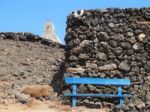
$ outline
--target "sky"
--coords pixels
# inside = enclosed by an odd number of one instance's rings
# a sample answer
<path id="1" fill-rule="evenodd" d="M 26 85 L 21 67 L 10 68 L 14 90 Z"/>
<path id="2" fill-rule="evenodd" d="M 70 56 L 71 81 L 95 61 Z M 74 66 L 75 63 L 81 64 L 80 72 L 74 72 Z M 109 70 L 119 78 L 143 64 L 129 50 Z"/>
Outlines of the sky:
<path id="1" fill-rule="evenodd" d="M 62 43 L 64 44 L 65 31 L 66 27 L 66 23 L 67 17 L 72 11 L 80 9 L 103 9 L 112 7 L 125 8 L 133 8 L 150 7 L 150 0 L 0 0 L 0 32 L 29 32 L 42 36 L 44 32 L 44 26 L 47 20 L 51 20 L 55 26 L 56 32 Z"/>

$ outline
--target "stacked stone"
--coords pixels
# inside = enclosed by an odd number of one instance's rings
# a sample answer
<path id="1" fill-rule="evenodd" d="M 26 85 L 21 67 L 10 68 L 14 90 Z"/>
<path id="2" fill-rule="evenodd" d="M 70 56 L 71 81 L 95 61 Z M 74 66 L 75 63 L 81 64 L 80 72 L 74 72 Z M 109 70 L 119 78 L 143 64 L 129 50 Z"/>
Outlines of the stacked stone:
<path id="1" fill-rule="evenodd" d="M 66 32 L 67 32 L 65 40 L 66 44 L 66 70 L 65 77 L 69 76 L 78 77 L 86 77 L 109 78 L 126 78 L 130 79 L 132 83 L 131 87 L 124 87 L 123 93 L 128 93 L 133 94 L 134 97 L 130 99 L 126 99 L 126 105 L 125 110 L 146 110 L 150 109 L 150 8 L 133 9 L 131 8 L 126 9 L 110 8 L 111 9 L 101 10 L 98 9 L 94 10 L 81 10 L 74 12 L 68 16 Z M 89 85 L 80 85 L 78 91 L 78 92 L 99 93 L 116 93 L 115 87 L 104 87 Z M 90 97 L 83 100 L 79 99 L 79 104 L 91 104 L 98 105 L 102 107 L 107 105 L 112 106 L 116 103 L 117 100 L 111 99 L 105 99 L 91 98 Z"/>
<path id="2" fill-rule="evenodd" d="M 9 39 L 17 41 L 23 41 L 36 42 L 40 42 L 42 44 L 52 47 L 63 47 L 61 44 L 54 42 L 48 39 L 43 38 L 38 35 L 35 35 L 29 32 L 15 32 L 17 33 L 11 32 L 0 32 L 0 39 Z"/>

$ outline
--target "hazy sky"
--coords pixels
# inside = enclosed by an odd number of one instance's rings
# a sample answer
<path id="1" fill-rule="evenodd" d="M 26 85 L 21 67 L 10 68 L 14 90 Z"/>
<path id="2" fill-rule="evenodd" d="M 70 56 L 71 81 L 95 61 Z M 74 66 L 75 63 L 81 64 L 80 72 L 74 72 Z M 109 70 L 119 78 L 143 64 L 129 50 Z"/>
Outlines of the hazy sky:
<path id="1" fill-rule="evenodd" d="M 49 19 L 54 23 L 56 30 L 57 35 L 59 36 L 61 41 L 64 42 L 65 31 L 66 25 L 66 19 L 67 15 L 73 11 L 79 9 L 93 9 L 98 8 L 102 9 L 112 7 L 126 8 L 131 7 L 135 8 L 136 7 L 140 8 L 141 7 L 149 7 L 150 5 L 150 0 L 0 0 L 0 32 L 31 32 L 35 34 L 42 35 L 44 31 L 44 26 L 45 22 Z"/>

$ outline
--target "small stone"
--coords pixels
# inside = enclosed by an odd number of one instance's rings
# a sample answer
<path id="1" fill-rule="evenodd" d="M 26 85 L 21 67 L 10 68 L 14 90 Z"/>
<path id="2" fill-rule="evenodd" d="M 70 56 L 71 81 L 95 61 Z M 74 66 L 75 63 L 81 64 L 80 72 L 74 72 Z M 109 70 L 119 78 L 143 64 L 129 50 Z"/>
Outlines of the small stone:
<path id="1" fill-rule="evenodd" d="M 130 37 L 134 36 L 134 33 L 132 32 L 127 32 L 127 35 Z"/>
<path id="2" fill-rule="evenodd" d="M 74 46 L 75 44 L 75 46 L 80 44 L 81 43 L 79 38 L 74 39 L 72 40 L 73 44 Z"/>
<path id="3" fill-rule="evenodd" d="M 129 39 L 129 40 L 132 44 L 138 41 L 136 39 L 134 36 Z"/>
<path id="4" fill-rule="evenodd" d="M 77 61 L 78 59 L 76 56 L 72 55 L 69 57 L 70 62 L 71 61 Z"/>
<path id="5" fill-rule="evenodd" d="M 23 76 L 25 73 L 23 72 L 19 72 L 19 76 Z"/>
<path id="6" fill-rule="evenodd" d="M 146 35 L 142 33 L 142 35 L 141 33 L 138 37 L 138 39 L 140 42 L 144 42 L 142 41 L 145 39 Z"/>
<path id="7" fill-rule="evenodd" d="M 110 46 L 115 48 L 116 46 L 117 48 L 117 41 L 113 40 L 109 40 L 109 44 Z"/>
<path id="8" fill-rule="evenodd" d="M 43 39 L 41 42 L 41 44 L 46 45 L 48 45 L 49 47 L 50 43 L 47 39 Z"/>
<path id="9" fill-rule="evenodd" d="M 129 71 L 131 67 L 130 66 L 126 61 L 124 61 L 120 63 L 118 67 L 119 69 L 127 72 Z"/>
<path id="10" fill-rule="evenodd" d="M 112 63 L 111 64 L 103 65 L 105 66 L 100 66 L 98 69 L 98 71 L 102 71 L 111 70 L 116 70 L 117 69 L 117 65 Z"/>
<path id="11" fill-rule="evenodd" d="M 131 55 L 134 54 L 134 50 L 132 49 L 127 51 L 127 55 Z"/>
<path id="12" fill-rule="evenodd" d="M 26 36 L 22 35 L 20 35 L 19 38 L 21 41 L 27 41 L 27 40 Z"/>
<path id="13" fill-rule="evenodd" d="M 81 50 L 81 47 L 74 47 L 76 48 L 72 48 L 72 54 L 79 54 Z"/>
<path id="14" fill-rule="evenodd" d="M 95 68 L 97 67 L 97 64 L 88 62 L 86 62 L 86 67 Z"/>
<path id="15" fill-rule="evenodd" d="M 146 101 L 149 102 L 150 102 L 150 93 L 149 91 L 146 95 Z"/>
<path id="16" fill-rule="evenodd" d="M 140 49 L 140 44 L 139 43 L 135 43 L 132 47 L 135 51 L 136 50 Z"/>
<path id="17" fill-rule="evenodd" d="M 133 103 L 129 103 L 128 106 L 132 108 L 134 107 L 134 104 Z"/>
<path id="18" fill-rule="evenodd" d="M 114 28 L 115 26 L 115 24 L 114 23 L 110 23 L 107 25 L 111 28 Z"/>
<path id="19" fill-rule="evenodd" d="M 98 25 L 93 28 L 95 31 L 103 31 L 103 27 L 98 24 Z"/>
<path id="20" fill-rule="evenodd" d="M 66 69 L 67 72 L 74 73 L 82 73 L 86 70 L 85 69 L 81 68 L 72 68 L 70 67 Z"/>
<path id="21" fill-rule="evenodd" d="M 124 105 L 120 108 L 125 111 L 129 111 L 129 107 L 125 105 Z"/>
<path id="22" fill-rule="evenodd" d="M 0 39 L 6 39 L 6 36 L 4 34 L 0 34 Z"/>
<path id="23" fill-rule="evenodd" d="M 18 102 L 20 102 L 24 104 L 25 103 L 27 103 L 32 100 L 31 96 L 29 95 L 18 92 L 16 92 L 14 93 L 16 98 Z"/>
<path id="24" fill-rule="evenodd" d="M 145 67 L 146 72 L 150 73 L 150 62 L 149 61 L 144 64 L 144 69 Z"/>
<path id="25" fill-rule="evenodd" d="M 150 108 L 150 101 L 149 101 L 147 102 L 146 103 Z"/>
<path id="26" fill-rule="evenodd" d="M 150 81 L 150 76 L 147 76 L 147 80 Z"/>
<path id="27" fill-rule="evenodd" d="M 95 102 L 95 105 L 98 107 L 102 107 L 102 103 L 100 102 Z"/>
<path id="28" fill-rule="evenodd" d="M 141 110 L 145 107 L 145 103 L 142 101 L 136 101 L 135 104 L 136 107 Z"/>
<path id="29" fill-rule="evenodd" d="M 96 104 L 92 101 L 90 101 L 89 104 L 94 106 Z"/>
<path id="30" fill-rule="evenodd" d="M 102 41 L 106 40 L 105 41 L 109 39 L 109 37 L 107 33 L 105 32 L 99 32 L 98 35 L 98 40 Z"/>
<path id="31" fill-rule="evenodd" d="M 120 47 L 117 47 L 115 51 L 116 54 L 118 55 L 122 53 L 123 51 L 124 50 Z"/>
<path id="32" fill-rule="evenodd" d="M 19 41 L 19 35 L 16 35 L 12 36 L 12 39 L 16 41 Z"/>
<path id="33" fill-rule="evenodd" d="M 125 49 L 131 49 L 131 43 L 127 42 L 122 42 L 121 44 L 121 48 L 122 47 Z"/>
<path id="34" fill-rule="evenodd" d="M 111 59 L 116 59 L 116 55 L 113 53 L 109 53 L 108 57 Z"/>
<path id="35" fill-rule="evenodd" d="M 94 18 L 96 19 L 92 19 L 91 22 L 92 26 L 94 26 L 98 25 L 99 20 L 97 19 L 99 18 Z"/>
<path id="36" fill-rule="evenodd" d="M 84 59 L 85 60 L 89 59 L 89 56 L 86 54 L 80 54 L 79 57 L 79 59 Z"/>
<path id="37" fill-rule="evenodd" d="M 96 56 L 98 60 L 106 61 L 107 59 L 107 58 L 106 54 L 101 52 L 102 53 L 98 53 Z"/>
<path id="38" fill-rule="evenodd" d="M 100 10 L 103 14 L 108 13 L 108 9 L 102 9 Z"/>
<path id="39" fill-rule="evenodd" d="M 83 40 L 86 40 L 86 35 L 80 35 L 79 38 Z"/>
<path id="40" fill-rule="evenodd" d="M 89 104 L 89 100 L 87 99 L 86 98 L 83 102 L 86 104 Z"/>
<path id="41" fill-rule="evenodd" d="M 123 34 L 119 34 L 115 36 L 116 40 L 120 41 L 124 41 L 125 39 L 125 38 Z"/>
<path id="42" fill-rule="evenodd" d="M 80 85 L 78 88 L 78 92 L 83 93 L 87 92 L 87 87 L 86 89 L 85 85 Z"/>
<path id="43" fill-rule="evenodd" d="M 89 40 L 85 40 L 81 42 L 79 46 L 83 47 L 88 45 L 89 44 L 93 42 Z"/>
<path id="44" fill-rule="evenodd" d="M 96 89 L 96 87 L 92 85 L 88 84 L 87 87 L 90 91 L 95 91 Z"/>

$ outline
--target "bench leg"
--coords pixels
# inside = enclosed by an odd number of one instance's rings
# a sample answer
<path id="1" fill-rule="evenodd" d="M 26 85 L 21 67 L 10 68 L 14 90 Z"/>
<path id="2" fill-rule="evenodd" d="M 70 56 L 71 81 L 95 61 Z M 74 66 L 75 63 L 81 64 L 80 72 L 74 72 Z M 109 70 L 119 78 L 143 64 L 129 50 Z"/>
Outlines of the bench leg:
<path id="1" fill-rule="evenodd" d="M 120 108 L 121 106 L 122 108 L 124 101 L 124 97 L 119 97 Z M 118 95 L 122 95 L 122 87 L 120 86 L 118 86 Z"/>
<path id="2" fill-rule="evenodd" d="M 121 97 L 119 98 L 120 102 L 119 100 L 120 104 L 120 107 L 122 107 L 124 102 L 124 97 Z"/>
<path id="3" fill-rule="evenodd" d="M 72 107 L 76 107 L 76 97 L 77 96 L 72 96 Z M 73 84 L 72 86 L 73 90 L 72 93 L 75 95 L 76 95 L 77 89 L 77 85 Z"/>

